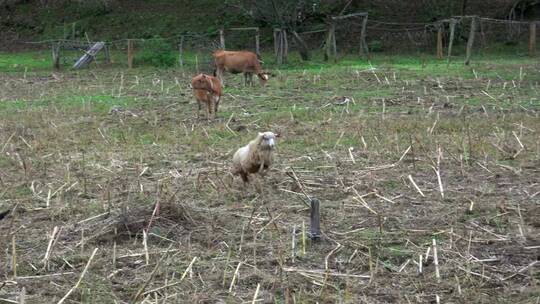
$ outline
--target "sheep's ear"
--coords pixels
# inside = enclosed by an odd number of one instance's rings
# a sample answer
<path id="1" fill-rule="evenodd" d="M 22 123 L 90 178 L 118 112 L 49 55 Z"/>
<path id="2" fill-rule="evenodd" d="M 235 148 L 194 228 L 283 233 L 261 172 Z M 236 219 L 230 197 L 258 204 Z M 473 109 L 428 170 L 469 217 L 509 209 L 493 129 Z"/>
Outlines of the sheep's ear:
<path id="1" fill-rule="evenodd" d="M 258 135 L 259 136 L 261 137 L 264 136 L 264 133 L 259 132 Z"/>

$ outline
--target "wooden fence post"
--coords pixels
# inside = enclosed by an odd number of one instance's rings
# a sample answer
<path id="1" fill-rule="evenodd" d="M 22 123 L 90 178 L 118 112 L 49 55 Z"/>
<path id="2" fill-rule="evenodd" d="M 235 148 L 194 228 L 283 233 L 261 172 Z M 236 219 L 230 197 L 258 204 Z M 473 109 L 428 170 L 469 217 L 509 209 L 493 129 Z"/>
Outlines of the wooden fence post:
<path id="1" fill-rule="evenodd" d="M 109 47 L 107 43 L 105 43 L 104 48 L 104 58 L 105 64 L 109 64 L 111 63 L 110 52 Z"/>
<path id="2" fill-rule="evenodd" d="M 311 206 L 310 211 L 310 238 L 314 240 L 318 240 L 319 239 L 321 235 L 320 226 L 320 202 L 319 200 L 315 198 L 311 198 L 310 200 Z"/>
<path id="3" fill-rule="evenodd" d="M 183 67 L 183 48 L 184 40 L 184 36 L 182 35 L 180 39 L 179 48 L 179 63 L 180 67 Z"/>
<path id="4" fill-rule="evenodd" d="M 220 46 L 222 50 L 225 50 L 225 43 L 224 30 L 222 29 L 219 30 L 220 40 Z"/>
<path id="5" fill-rule="evenodd" d="M 52 45 L 52 60 L 53 68 L 56 70 L 60 69 L 60 42 L 53 42 Z"/>
<path id="6" fill-rule="evenodd" d="M 133 66 L 133 41 L 132 39 L 128 39 L 127 42 L 128 43 L 127 50 L 127 59 L 128 67 L 130 70 Z"/>
<path id="7" fill-rule="evenodd" d="M 453 18 L 451 19 L 450 20 L 450 34 L 448 46 L 448 52 L 447 63 L 449 64 L 451 59 L 451 55 L 453 44 L 455 32 L 455 28 L 457 21 L 457 20 Z"/>
<path id="8" fill-rule="evenodd" d="M 438 59 L 442 59 L 443 57 L 443 23 L 441 23 L 438 25 L 437 38 L 437 57 Z"/>
<path id="9" fill-rule="evenodd" d="M 363 18 L 361 31 L 361 35 L 360 39 L 361 41 L 361 45 L 360 49 L 361 55 L 368 56 L 369 56 L 369 49 L 366 40 L 366 33 L 367 29 L 368 15 L 365 15 Z"/>
<path id="10" fill-rule="evenodd" d="M 274 55 L 276 56 L 276 60 L 277 62 L 277 58 L 279 50 L 279 44 L 280 42 L 278 41 L 279 29 L 274 28 L 273 30 L 274 44 Z"/>
<path id="11" fill-rule="evenodd" d="M 281 65 L 283 63 L 284 49 L 284 40 L 283 33 L 281 29 L 279 29 L 276 33 L 276 39 L 277 37 L 276 46 L 276 61 L 278 65 Z"/>
<path id="12" fill-rule="evenodd" d="M 337 45 L 335 33 L 335 23 L 333 23 L 332 26 L 332 49 L 334 60 L 335 61 L 337 61 Z"/>
<path id="13" fill-rule="evenodd" d="M 330 59 L 331 58 L 336 59 L 337 48 L 336 44 L 335 33 L 335 22 L 332 20 L 328 28 L 327 37 L 325 45 L 325 61 Z"/>
<path id="14" fill-rule="evenodd" d="M 255 41 L 255 50 L 256 54 L 260 56 L 260 34 L 259 29 L 256 30 Z"/>
<path id="15" fill-rule="evenodd" d="M 281 28 L 275 30 L 276 44 L 275 42 L 276 62 L 279 66 L 280 65 L 287 61 L 288 51 L 288 43 L 286 31 L 286 30 Z"/>
<path id="16" fill-rule="evenodd" d="M 286 62 L 287 62 L 288 54 L 288 42 L 287 31 L 284 29 L 282 29 L 283 41 L 284 46 L 283 47 L 283 61 Z"/>
<path id="17" fill-rule="evenodd" d="M 477 17 L 475 16 L 473 16 L 471 20 L 471 26 L 467 44 L 466 53 L 465 65 L 469 65 L 472 52 L 472 48 L 474 43 L 474 38 L 476 30 Z"/>
<path id="18" fill-rule="evenodd" d="M 530 23 L 529 32 L 529 56 L 535 56 L 536 50 L 536 22 L 532 22 Z"/>

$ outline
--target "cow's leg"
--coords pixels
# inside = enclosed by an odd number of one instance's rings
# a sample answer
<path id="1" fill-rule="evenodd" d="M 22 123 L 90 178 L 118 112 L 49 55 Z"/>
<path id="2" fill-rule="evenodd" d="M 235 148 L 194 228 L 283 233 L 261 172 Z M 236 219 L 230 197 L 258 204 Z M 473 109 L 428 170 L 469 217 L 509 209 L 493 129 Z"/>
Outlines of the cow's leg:
<path id="1" fill-rule="evenodd" d="M 244 72 L 244 86 L 247 86 L 248 80 L 248 73 L 246 72 Z"/>
<path id="2" fill-rule="evenodd" d="M 201 108 L 202 107 L 201 105 L 201 101 L 197 100 L 198 109 L 197 112 L 197 120 L 201 119 L 200 118 L 200 114 Z"/>
<path id="3" fill-rule="evenodd" d="M 214 96 L 214 119 L 216 118 L 219 104 L 220 100 L 220 96 Z"/>
<path id="4" fill-rule="evenodd" d="M 212 107 L 212 103 L 213 103 L 210 97 L 207 101 L 206 106 L 207 104 L 206 110 L 207 108 L 207 116 L 206 114 L 207 120 L 209 120 L 211 119 Z"/>
<path id="5" fill-rule="evenodd" d="M 216 71 L 216 75 L 219 80 L 222 87 L 224 87 L 223 76 L 223 70 L 218 67 Z"/>

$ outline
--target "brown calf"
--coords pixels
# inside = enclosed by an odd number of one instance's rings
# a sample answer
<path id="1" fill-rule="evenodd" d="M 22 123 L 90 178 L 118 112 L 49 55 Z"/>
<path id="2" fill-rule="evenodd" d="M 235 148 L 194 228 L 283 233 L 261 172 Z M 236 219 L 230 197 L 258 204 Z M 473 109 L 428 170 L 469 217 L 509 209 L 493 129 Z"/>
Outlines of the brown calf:
<path id="1" fill-rule="evenodd" d="M 255 53 L 248 51 L 228 51 L 218 50 L 213 53 L 214 60 L 216 68 L 215 74 L 223 85 L 223 72 L 226 71 L 235 74 L 240 73 L 244 73 L 244 85 L 248 84 L 253 85 L 252 77 L 254 73 L 260 78 L 261 85 L 265 85 L 268 79 L 268 74 L 262 71 L 261 65 L 257 56 Z"/>
<path id="2" fill-rule="evenodd" d="M 213 112 L 213 117 L 215 119 L 222 92 L 221 82 L 215 77 L 208 75 L 204 74 L 200 74 L 192 78 L 191 85 L 195 99 L 197 100 L 198 105 L 197 118 L 201 117 L 200 116 L 201 104 L 204 103 L 206 104 L 207 112 L 206 116 L 209 120 Z"/>

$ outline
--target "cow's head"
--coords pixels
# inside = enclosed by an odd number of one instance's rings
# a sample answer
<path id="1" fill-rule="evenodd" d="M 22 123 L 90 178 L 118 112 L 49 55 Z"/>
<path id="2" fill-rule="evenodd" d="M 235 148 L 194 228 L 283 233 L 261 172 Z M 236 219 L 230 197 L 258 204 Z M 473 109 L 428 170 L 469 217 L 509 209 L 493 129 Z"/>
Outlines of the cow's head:
<path id="1" fill-rule="evenodd" d="M 259 78 L 260 82 L 262 86 L 265 86 L 267 82 L 271 75 L 271 74 L 266 72 L 262 72 L 257 75 Z"/>
<path id="2" fill-rule="evenodd" d="M 194 89 L 200 89 L 204 90 L 213 91 L 214 89 L 213 83 L 209 75 L 203 74 L 199 74 L 192 79 L 191 86 Z"/>

